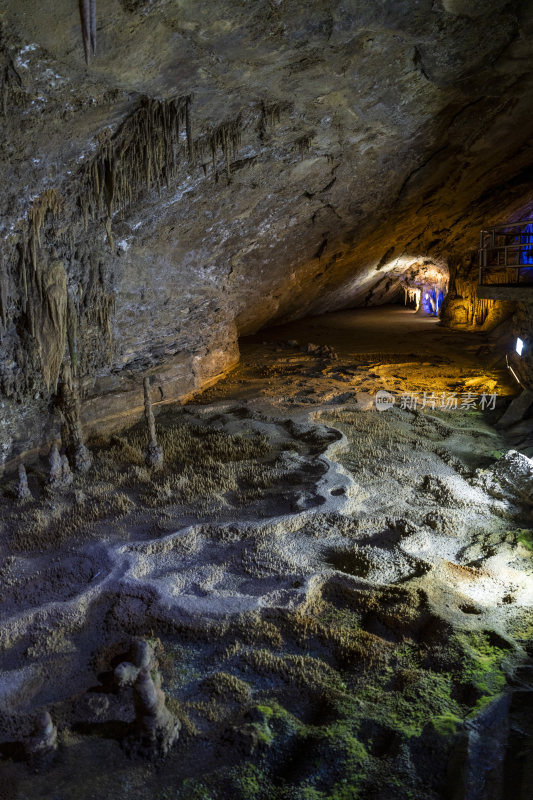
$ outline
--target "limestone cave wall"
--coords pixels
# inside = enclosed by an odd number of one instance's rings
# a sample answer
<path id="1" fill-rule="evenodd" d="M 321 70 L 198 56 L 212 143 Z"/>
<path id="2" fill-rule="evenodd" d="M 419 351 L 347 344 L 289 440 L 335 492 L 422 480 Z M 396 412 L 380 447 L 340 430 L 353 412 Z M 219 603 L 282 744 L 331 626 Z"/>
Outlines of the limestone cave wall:
<path id="1" fill-rule="evenodd" d="M 92 428 L 118 424 L 142 406 L 142 375 L 149 373 L 163 403 L 189 395 L 231 367 L 238 358 L 237 336 L 271 323 L 337 308 L 385 302 L 395 296 L 403 272 L 424 259 L 444 264 L 476 246 L 478 228 L 514 215 L 533 199 L 530 98 L 532 90 L 533 3 L 496 0 L 396 0 L 308 3 L 286 0 L 266 2 L 102 0 L 98 3 L 96 55 L 86 64 L 77 4 L 61 0 L 6 0 L 0 13 L 0 112 L 1 116 L 0 277 L 0 463 L 46 443 L 57 432 L 56 389 L 65 372 L 81 384 L 84 422 Z"/>

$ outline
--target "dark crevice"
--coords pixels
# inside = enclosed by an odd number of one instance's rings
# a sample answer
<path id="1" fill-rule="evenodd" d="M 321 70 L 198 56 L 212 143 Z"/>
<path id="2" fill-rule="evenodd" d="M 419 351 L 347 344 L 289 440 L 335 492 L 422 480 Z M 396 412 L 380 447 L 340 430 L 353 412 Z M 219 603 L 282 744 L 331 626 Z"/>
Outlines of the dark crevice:
<path id="1" fill-rule="evenodd" d="M 435 151 L 421 164 L 417 167 L 412 170 L 407 176 L 403 182 L 397 195 L 397 203 L 402 197 L 406 189 L 408 184 L 415 175 L 421 171 L 435 158 L 449 148 L 447 143 Z"/>

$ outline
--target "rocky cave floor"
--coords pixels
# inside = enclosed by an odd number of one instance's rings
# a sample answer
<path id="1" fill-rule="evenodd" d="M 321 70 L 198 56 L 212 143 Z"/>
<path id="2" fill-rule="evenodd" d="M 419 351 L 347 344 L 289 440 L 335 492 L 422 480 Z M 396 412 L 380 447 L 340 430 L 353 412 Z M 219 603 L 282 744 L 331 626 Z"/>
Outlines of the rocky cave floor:
<path id="1" fill-rule="evenodd" d="M 143 424 L 91 444 L 93 467 L 61 492 L 46 486 L 46 463 L 27 468 L 32 499 L 14 500 L 14 481 L 4 481 L 0 523 L 1 566 L 0 797 L 12 800 L 113 798 L 117 800 L 268 800 L 494 798 L 525 798 L 532 775 L 533 604 L 531 466 L 493 425 L 514 390 L 483 333 L 453 333 L 404 309 L 342 312 L 265 331 L 242 342 L 242 363 L 225 379 L 185 407 L 160 409 L 156 424 L 165 459 L 162 471 L 144 466 L 147 433 Z M 179 739 L 164 757 L 139 739 L 132 685 L 120 663 L 134 670 L 139 641 L 147 642 L 152 679 L 166 693 L 166 707 L 181 726 Z M 400 408 L 400 394 L 498 394 L 497 408 Z M 47 708 L 58 731 L 58 749 L 52 756 L 28 762 L 26 755 L 36 714 Z M 372 402 L 378 388 L 397 393 L 396 407 L 378 413 Z"/>

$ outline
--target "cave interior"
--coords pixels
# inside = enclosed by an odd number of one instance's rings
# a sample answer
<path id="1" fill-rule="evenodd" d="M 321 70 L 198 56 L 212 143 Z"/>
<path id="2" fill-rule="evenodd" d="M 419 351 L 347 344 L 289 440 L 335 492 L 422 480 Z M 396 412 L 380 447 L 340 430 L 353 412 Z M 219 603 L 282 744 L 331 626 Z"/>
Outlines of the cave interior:
<path id="1" fill-rule="evenodd" d="M 533 795 L 533 29 L 533 0 L 202 0 L 4 0 L 0 13 L 0 647 L 0 799 L 11 800 L 381 800 L 530 800 Z"/>

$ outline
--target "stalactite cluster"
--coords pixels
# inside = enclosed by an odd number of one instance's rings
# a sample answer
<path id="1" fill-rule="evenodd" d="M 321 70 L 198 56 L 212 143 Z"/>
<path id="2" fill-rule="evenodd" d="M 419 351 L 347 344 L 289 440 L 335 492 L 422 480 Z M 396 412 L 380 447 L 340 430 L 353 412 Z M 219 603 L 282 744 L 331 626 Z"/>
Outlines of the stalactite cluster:
<path id="1" fill-rule="evenodd" d="M 180 133 L 185 130 L 189 161 L 194 162 L 195 152 L 190 114 L 191 95 L 167 102 L 144 98 L 134 113 L 128 118 L 113 136 L 104 137 L 97 155 L 86 167 L 81 177 L 78 201 L 86 231 L 89 221 L 104 215 L 108 231 L 108 237 L 111 243 L 110 221 L 114 213 L 122 211 L 133 203 L 146 190 L 155 187 L 160 191 L 176 177 L 179 165 Z"/>
<path id="2" fill-rule="evenodd" d="M 406 306 L 408 301 L 415 304 L 415 310 L 418 311 L 420 304 L 421 296 L 422 292 L 421 288 L 417 287 L 411 287 L 404 284 L 403 288 L 404 292 L 404 303 Z"/>
<path id="3" fill-rule="evenodd" d="M 66 334 L 67 278 L 63 262 L 58 259 L 55 249 L 42 249 L 42 232 L 47 220 L 51 221 L 62 212 L 63 202 L 56 189 L 48 189 L 34 200 L 27 214 L 26 225 L 19 237 L 17 245 L 18 263 L 19 294 L 24 325 L 35 345 L 39 355 L 44 383 L 47 389 L 56 383 L 63 354 Z M 5 265 L 0 283 L 0 306 L 3 310 L 2 319 L 5 328 L 8 322 L 9 289 Z"/>
<path id="4" fill-rule="evenodd" d="M 262 99 L 260 106 L 260 112 L 258 126 L 257 128 L 259 136 L 263 142 L 266 137 L 268 128 L 280 122 L 282 113 L 289 111 L 291 107 L 289 103 L 285 102 L 267 102 Z"/>
<path id="5" fill-rule="evenodd" d="M 241 141 L 242 133 L 242 119 L 240 114 L 236 119 L 223 123 L 213 130 L 209 137 L 209 147 L 211 155 L 212 164 L 216 179 L 218 179 L 217 166 L 217 155 L 221 148 L 224 157 L 227 179 L 231 181 L 231 156 L 235 157 L 236 151 Z"/>
<path id="6" fill-rule="evenodd" d="M 148 191 L 162 191 L 176 181 L 185 162 L 190 170 L 199 160 L 207 175 L 207 164 L 211 161 L 214 179 L 218 180 L 221 160 L 229 183 L 237 149 L 241 143 L 244 126 L 241 113 L 194 138 L 191 111 L 191 94 L 167 101 L 145 97 L 116 131 L 105 129 L 99 134 L 97 152 L 61 190 L 47 189 L 34 199 L 24 220 L 15 228 L 0 256 L 0 340 L 4 357 L 0 369 L 0 388 L 4 395 L 22 397 L 29 393 L 54 391 L 64 366 L 76 377 L 87 376 L 110 361 L 112 354 L 111 324 L 115 299 L 113 289 L 113 223 Z M 262 102 L 254 129 L 261 137 L 290 107 L 286 104 Z M 91 4 L 84 3 L 82 11 L 87 11 L 89 44 L 92 40 Z M 310 147 L 311 134 L 307 134 L 296 142 L 300 152 Z M 9 68 L 0 64 L 3 99 L 7 77 L 11 80 Z M 107 247 L 102 240 L 102 228 L 107 231 Z"/>
<path id="7" fill-rule="evenodd" d="M 297 139 L 295 143 L 297 149 L 300 155 L 302 155 L 309 151 L 314 133 L 310 132 L 305 134 Z"/>
<path id="8" fill-rule="evenodd" d="M 29 248 L 29 258 L 37 284 L 38 291 L 41 297 L 43 293 L 42 288 L 42 272 L 39 265 L 37 256 L 38 250 L 41 246 L 41 233 L 47 214 L 54 216 L 58 215 L 61 210 L 62 201 L 55 189 L 48 189 L 35 199 L 27 214 L 28 228 L 28 233 L 27 238 L 23 239 L 23 244 Z M 25 283 L 26 295 L 27 297 L 27 280 L 25 275 L 24 279 Z M 25 257 L 23 267 L 28 259 Z"/>
<path id="9" fill-rule="evenodd" d="M 461 297 L 465 302 L 466 316 L 465 322 L 470 325 L 475 325 L 479 326 L 483 325 L 494 309 L 495 301 L 486 299 L 481 299 L 477 297 L 476 284 L 460 277 L 455 277 L 455 288 L 457 295 Z"/>
<path id="10" fill-rule="evenodd" d="M 115 303 L 109 253 L 104 253 L 99 231 L 105 226 L 108 242 L 112 246 L 111 220 L 115 214 L 123 212 L 147 190 L 166 187 L 177 177 L 179 165 L 183 159 L 181 139 L 186 139 L 189 164 L 195 164 L 196 153 L 190 110 L 192 96 L 188 95 L 168 102 L 145 98 L 114 134 L 107 129 L 100 134 L 97 154 L 80 171 L 62 198 L 56 189 L 47 189 L 32 202 L 19 233 L 10 237 L 0 262 L 0 322 L 4 348 L 11 346 L 11 359 L 5 359 L 0 374 L 0 387 L 6 396 L 22 396 L 42 385 L 46 391 L 55 390 L 64 363 L 74 376 L 88 374 L 110 360 L 112 353 L 111 320 Z M 237 139 L 234 126 L 217 128 L 213 137 L 235 147 Z"/>
<path id="11" fill-rule="evenodd" d="M 54 189 L 48 189 L 33 200 L 20 232 L 7 240 L 0 264 L 0 334 L 5 356 L 0 371 L 0 389 L 5 396 L 21 397 L 36 391 L 54 392 L 67 355 L 73 375 L 77 375 L 80 362 L 84 372 L 89 363 L 100 366 L 109 358 L 110 322 L 113 299 L 111 283 L 102 269 L 88 269 L 89 249 L 95 258 L 99 246 L 83 240 L 83 228 L 78 213 L 73 213 L 72 205 Z M 80 330 L 97 327 L 91 342 L 80 348 Z"/>

